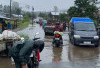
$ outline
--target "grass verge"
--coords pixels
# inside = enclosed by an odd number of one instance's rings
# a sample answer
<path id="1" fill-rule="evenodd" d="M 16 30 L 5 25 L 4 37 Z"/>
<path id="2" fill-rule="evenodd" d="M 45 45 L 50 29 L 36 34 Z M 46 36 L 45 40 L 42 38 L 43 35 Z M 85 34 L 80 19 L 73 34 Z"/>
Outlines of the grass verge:
<path id="1" fill-rule="evenodd" d="M 29 36 L 25 34 L 20 34 L 19 33 L 20 37 L 26 38 L 24 39 L 29 39 Z"/>
<path id="2" fill-rule="evenodd" d="M 21 22 L 22 21 L 18 22 L 18 28 L 20 28 L 25 27 L 29 25 L 29 22 L 28 21 L 22 22 Z"/>

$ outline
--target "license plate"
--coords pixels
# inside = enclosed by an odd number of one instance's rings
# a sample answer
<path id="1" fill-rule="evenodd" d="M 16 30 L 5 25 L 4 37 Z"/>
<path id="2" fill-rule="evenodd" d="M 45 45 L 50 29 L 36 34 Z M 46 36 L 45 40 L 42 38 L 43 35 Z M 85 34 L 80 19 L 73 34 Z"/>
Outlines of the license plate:
<path id="1" fill-rule="evenodd" d="M 55 40 L 59 40 L 59 38 L 55 38 Z"/>
<path id="2" fill-rule="evenodd" d="M 91 42 L 84 42 L 84 44 L 91 44 Z"/>

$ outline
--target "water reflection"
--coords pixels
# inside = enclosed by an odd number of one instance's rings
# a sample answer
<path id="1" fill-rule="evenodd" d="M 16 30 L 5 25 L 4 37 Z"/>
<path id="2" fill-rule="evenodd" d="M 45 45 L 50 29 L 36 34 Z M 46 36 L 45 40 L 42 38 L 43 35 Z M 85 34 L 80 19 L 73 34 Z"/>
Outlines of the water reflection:
<path id="1" fill-rule="evenodd" d="M 62 47 L 53 47 L 53 60 L 54 62 L 58 62 L 61 61 L 62 53 Z"/>
<path id="2" fill-rule="evenodd" d="M 11 64 L 11 59 L 7 57 L 2 56 L 2 58 L 0 55 L 0 68 L 15 68 L 15 66 Z"/>
<path id="3" fill-rule="evenodd" d="M 68 52 L 69 50 L 68 57 L 70 61 L 79 61 L 88 60 L 97 59 L 97 57 L 99 54 L 99 48 L 95 48 L 87 47 L 79 47 L 73 46 L 69 46 Z"/>

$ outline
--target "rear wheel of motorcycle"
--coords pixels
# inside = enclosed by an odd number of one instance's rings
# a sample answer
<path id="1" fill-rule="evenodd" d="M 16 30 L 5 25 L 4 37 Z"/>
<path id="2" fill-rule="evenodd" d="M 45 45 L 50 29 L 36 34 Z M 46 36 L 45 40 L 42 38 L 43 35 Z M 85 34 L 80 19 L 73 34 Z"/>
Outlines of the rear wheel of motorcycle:
<path id="1" fill-rule="evenodd" d="M 60 44 L 59 43 L 55 43 L 56 47 L 59 47 Z"/>
<path id="2" fill-rule="evenodd" d="M 38 59 L 34 57 L 33 68 L 39 68 L 39 63 Z"/>
<path id="3" fill-rule="evenodd" d="M 32 60 L 33 59 L 30 59 L 27 65 L 28 65 L 28 68 L 34 68 L 34 66 Z"/>

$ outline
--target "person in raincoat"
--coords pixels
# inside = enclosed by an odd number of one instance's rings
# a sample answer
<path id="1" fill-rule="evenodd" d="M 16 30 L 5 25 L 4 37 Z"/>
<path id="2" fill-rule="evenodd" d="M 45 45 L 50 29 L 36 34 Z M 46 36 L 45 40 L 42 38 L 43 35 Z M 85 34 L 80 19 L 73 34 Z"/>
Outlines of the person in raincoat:
<path id="1" fill-rule="evenodd" d="M 43 30 L 46 24 L 46 21 L 44 19 L 42 22 L 42 26 Z"/>
<path id="2" fill-rule="evenodd" d="M 9 52 L 9 56 L 11 56 L 14 60 L 16 68 L 27 68 L 27 64 L 29 60 L 30 56 L 30 55 L 32 52 L 33 45 L 33 41 L 31 40 L 26 40 L 25 42 L 21 41 L 15 41 L 14 45 L 13 46 L 10 50 Z"/>
<path id="3" fill-rule="evenodd" d="M 4 20 L 1 21 L 2 25 L 2 32 L 7 29 L 7 25 Z"/>
<path id="4" fill-rule="evenodd" d="M 9 27 L 7 28 L 11 30 L 12 28 L 12 26 L 10 22 L 8 22 L 7 27 Z"/>
<path id="5" fill-rule="evenodd" d="M 36 46 L 33 39 L 24 40 L 23 37 L 21 40 L 17 41 L 15 41 L 13 46 L 10 50 L 9 52 L 9 56 L 11 56 L 14 60 L 16 68 L 27 68 L 27 65 L 30 59 L 30 54 L 31 56 L 32 51 Z M 44 43 L 43 42 L 38 42 L 38 45 L 39 45 L 43 44 L 42 46 L 38 46 L 40 47 L 39 49 L 40 53 L 43 49 L 44 48 Z"/>
<path id="6" fill-rule="evenodd" d="M 67 23 L 63 22 L 63 31 L 67 30 L 66 29 L 66 24 Z"/>

